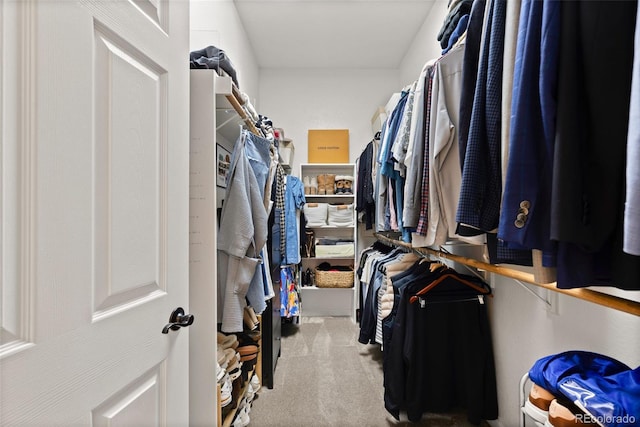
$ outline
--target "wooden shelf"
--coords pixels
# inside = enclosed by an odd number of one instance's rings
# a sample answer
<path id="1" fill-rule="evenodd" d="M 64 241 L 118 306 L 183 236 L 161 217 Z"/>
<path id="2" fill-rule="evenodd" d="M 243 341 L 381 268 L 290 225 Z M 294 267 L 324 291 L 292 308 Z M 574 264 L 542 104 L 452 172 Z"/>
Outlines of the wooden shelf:
<path id="1" fill-rule="evenodd" d="M 227 99 L 231 105 L 243 121 L 246 126 L 248 130 L 257 135 L 260 135 L 260 133 L 255 126 L 251 118 L 247 115 L 245 111 L 242 107 L 238 99 L 233 95 L 225 95 Z"/>
<path id="2" fill-rule="evenodd" d="M 261 135 L 251 118 L 242 106 L 241 96 L 239 90 L 228 75 L 224 75 L 222 76 L 218 76 L 215 87 L 216 101 L 216 109 L 225 110 L 233 109 L 249 131 L 257 135 Z"/>
<path id="3" fill-rule="evenodd" d="M 509 268 L 483 262 L 473 259 L 430 248 L 416 248 L 407 243 L 391 238 L 379 233 L 374 233 L 374 236 L 380 241 L 399 247 L 403 247 L 423 255 L 431 255 L 451 260 L 468 266 L 498 274 L 505 277 L 528 283 L 563 294 L 610 308 L 638 316 L 640 316 L 640 302 L 634 301 L 593 290 L 584 288 L 576 289 L 561 289 L 557 288 L 556 283 L 540 283 L 535 281 L 533 274 Z"/>

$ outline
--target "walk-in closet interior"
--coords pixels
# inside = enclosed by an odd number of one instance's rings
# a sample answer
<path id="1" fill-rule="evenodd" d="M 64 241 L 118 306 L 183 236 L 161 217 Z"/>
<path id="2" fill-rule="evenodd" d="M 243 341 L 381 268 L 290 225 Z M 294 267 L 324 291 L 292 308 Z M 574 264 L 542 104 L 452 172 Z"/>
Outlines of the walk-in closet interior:
<path id="1" fill-rule="evenodd" d="M 190 1 L 190 308 L 198 320 L 190 329 L 190 413 L 192 425 L 246 426 L 313 425 L 489 425 L 493 426 L 640 425 L 640 210 L 637 167 L 640 149 L 640 28 L 636 1 L 469 0 L 385 1 L 246 0 Z M 328 134 L 337 147 L 316 147 L 315 140 Z"/>

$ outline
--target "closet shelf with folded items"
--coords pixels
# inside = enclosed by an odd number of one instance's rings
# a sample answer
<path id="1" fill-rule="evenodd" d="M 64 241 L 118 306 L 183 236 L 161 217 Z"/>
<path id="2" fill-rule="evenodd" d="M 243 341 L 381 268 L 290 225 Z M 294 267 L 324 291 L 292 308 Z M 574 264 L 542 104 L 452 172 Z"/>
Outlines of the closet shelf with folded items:
<path id="1" fill-rule="evenodd" d="M 303 182 L 306 202 L 303 208 L 304 220 L 304 237 L 301 248 L 302 264 L 300 268 L 302 301 L 301 313 L 305 316 L 350 316 L 355 320 L 356 287 L 354 285 L 354 272 L 357 243 L 356 238 L 355 191 L 355 165 L 350 163 L 340 164 L 309 163 L 300 165 L 300 177 Z"/>

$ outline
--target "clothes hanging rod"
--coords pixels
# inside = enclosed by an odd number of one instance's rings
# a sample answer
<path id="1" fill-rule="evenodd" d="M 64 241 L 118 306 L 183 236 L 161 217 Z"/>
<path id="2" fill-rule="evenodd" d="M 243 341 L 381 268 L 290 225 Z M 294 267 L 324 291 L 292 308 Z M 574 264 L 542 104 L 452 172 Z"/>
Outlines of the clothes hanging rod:
<path id="1" fill-rule="evenodd" d="M 257 135 L 261 135 L 260 134 L 254 124 L 249 118 L 238 100 L 234 95 L 225 95 L 225 96 L 234 109 L 243 120 L 247 126 L 248 130 Z"/>
<path id="2" fill-rule="evenodd" d="M 379 233 L 374 233 L 374 235 L 379 241 L 387 243 L 394 246 L 403 247 L 413 251 L 419 254 L 435 256 L 448 259 L 461 264 L 484 270 L 523 282 L 528 283 L 563 294 L 637 316 L 640 316 L 640 302 L 635 301 L 584 288 L 572 289 L 558 289 L 555 283 L 539 283 L 535 281 L 533 274 L 520 271 L 509 268 L 483 262 L 473 259 L 430 248 L 416 248 L 407 243 L 391 238 Z"/>

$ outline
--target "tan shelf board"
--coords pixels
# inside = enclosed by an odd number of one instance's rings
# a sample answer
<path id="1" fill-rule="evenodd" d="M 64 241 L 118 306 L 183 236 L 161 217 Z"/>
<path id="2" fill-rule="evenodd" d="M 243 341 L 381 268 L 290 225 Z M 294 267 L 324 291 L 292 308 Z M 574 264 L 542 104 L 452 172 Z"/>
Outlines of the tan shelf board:
<path id="1" fill-rule="evenodd" d="M 410 244 L 390 238 L 379 233 L 374 233 L 374 236 L 380 241 L 389 243 L 395 246 L 406 248 L 420 254 L 431 255 L 451 260 L 455 262 L 501 275 L 502 276 L 528 283 L 563 294 L 610 308 L 638 316 L 640 316 L 640 303 L 635 301 L 593 290 L 584 288 L 576 289 L 561 289 L 557 288 L 556 283 L 539 283 L 535 281 L 533 274 L 509 268 L 483 262 L 473 259 L 430 248 L 414 248 Z"/>

